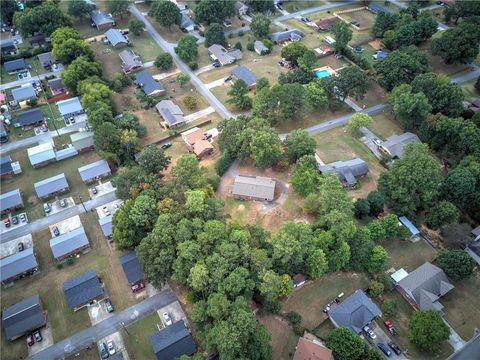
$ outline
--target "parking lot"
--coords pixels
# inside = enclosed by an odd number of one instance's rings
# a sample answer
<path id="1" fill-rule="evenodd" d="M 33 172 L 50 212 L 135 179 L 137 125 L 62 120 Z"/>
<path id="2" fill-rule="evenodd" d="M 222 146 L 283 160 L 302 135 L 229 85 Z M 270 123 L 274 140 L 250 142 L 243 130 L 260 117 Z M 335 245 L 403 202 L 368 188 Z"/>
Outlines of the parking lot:
<path id="1" fill-rule="evenodd" d="M 100 180 L 98 185 L 93 185 L 89 187 L 89 194 L 91 199 L 95 199 L 95 198 L 106 194 L 115 191 L 116 188 L 112 185 L 111 181 L 106 182 L 101 184 Z M 96 192 L 97 193 L 94 193 L 93 188 L 95 188 Z"/>
<path id="2" fill-rule="evenodd" d="M 71 207 L 76 206 L 73 197 L 70 197 L 66 198 L 62 198 L 54 201 L 50 203 L 47 203 L 50 208 L 50 212 L 46 213 L 46 216 L 50 216 L 65 210 Z M 63 199 L 63 203 L 62 205 L 62 201 Z"/>
<path id="3" fill-rule="evenodd" d="M 7 242 L 0 245 L 0 259 L 13 255 L 19 251 L 19 243 L 22 243 L 24 248 L 25 249 L 29 248 L 33 246 L 33 241 L 31 233 L 26 235 Z"/>
<path id="4" fill-rule="evenodd" d="M 108 216 L 112 216 L 118 209 L 123 202 L 120 198 L 111 202 L 96 208 L 97 213 L 100 219 L 101 218 Z"/>
<path id="5" fill-rule="evenodd" d="M 13 216 L 9 212 L 8 216 L 4 217 L 3 220 L 0 225 L 0 233 L 4 233 L 25 225 L 28 224 L 28 219 L 27 215 L 25 212 L 21 213 L 20 213 Z M 13 217 L 17 217 L 18 223 L 14 225 L 14 221 Z M 7 223 L 9 224 L 8 228 L 6 224 Z M 8 218 L 8 221 L 5 220 Z M 22 219 L 23 216 L 23 221 Z"/>
<path id="6" fill-rule="evenodd" d="M 76 229 L 82 226 L 82 224 L 79 216 L 77 215 L 57 223 L 49 226 L 49 229 L 53 238 L 55 235 L 53 232 L 53 228 L 57 226 L 60 235 L 67 233 Z"/>

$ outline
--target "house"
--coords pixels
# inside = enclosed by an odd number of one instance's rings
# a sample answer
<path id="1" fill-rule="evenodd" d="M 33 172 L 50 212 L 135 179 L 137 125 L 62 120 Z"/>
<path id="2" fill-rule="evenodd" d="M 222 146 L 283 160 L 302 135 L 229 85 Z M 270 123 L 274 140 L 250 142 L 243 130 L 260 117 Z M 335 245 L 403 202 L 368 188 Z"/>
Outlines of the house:
<path id="1" fill-rule="evenodd" d="M 27 40 L 33 48 L 34 47 L 39 47 L 44 45 L 47 43 L 47 39 L 45 34 L 41 33 L 39 33 L 27 38 Z"/>
<path id="2" fill-rule="evenodd" d="M 14 171 L 12 165 L 12 161 L 11 157 L 7 155 L 8 156 L 2 156 L 0 159 L 0 176 L 2 177 L 6 177 L 14 174 Z"/>
<path id="3" fill-rule="evenodd" d="M 193 21 L 188 14 L 188 10 L 182 10 L 181 13 L 181 17 L 180 28 L 188 32 L 194 31 L 195 27 L 195 25 Z"/>
<path id="4" fill-rule="evenodd" d="M 78 155 L 78 151 L 70 144 L 69 143 L 68 147 L 62 149 L 55 152 L 55 157 L 56 161 L 60 161 L 74 156 Z"/>
<path id="5" fill-rule="evenodd" d="M 443 271 L 439 268 L 429 262 L 425 262 L 425 263 L 406 276 L 398 283 L 396 288 L 409 303 L 419 310 L 433 310 L 441 312 L 444 306 L 437 300 L 443 296 L 454 288 Z"/>
<path id="6" fill-rule="evenodd" d="M 470 109 L 475 112 L 475 113 L 480 112 L 480 99 L 478 99 L 473 101 L 472 101 L 469 106 L 469 110 Z"/>
<path id="7" fill-rule="evenodd" d="M 143 63 L 139 55 L 135 54 L 132 50 L 128 49 L 129 50 L 123 50 L 123 51 L 119 53 L 119 56 L 122 61 L 122 65 L 121 65 L 123 72 L 127 74 L 130 73 L 136 69 L 143 67 Z"/>
<path id="8" fill-rule="evenodd" d="M 52 52 L 48 52 L 40 54 L 37 56 L 42 66 L 46 69 L 50 70 L 51 66 L 57 63 L 58 62 L 53 56 Z"/>
<path id="9" fill-rule="evenodd" d="M 78 276 L 64 282 L 63 287 L 68 306 L 76 311 L 94 301 L 98 301 L 104 298 L 104 291 L 95 270 L 90 270 Z"/>
<path id="10" fill-rule="evenodd" d="M 236 1 L 234 5 L 235 9 L 236 12 L 238 16 L 243 16 L 248 14 L 249 8 L 246 4 L 240 1 Z"/>
<path id="11" fill-rule="evenodd" d="M 477 227 L 471 231 L 472 241 L 466 246 L 465 250 L 480 266 L 480 226 Z"/>
<path id="12" fill-rule="evenodd" d="M 373 2 L 373 1 L 368 4 L 367 9 L 375 14 L 377 14 L 381 12 L 386 13 L 391 13 L 392 11 L 384 6 L 383 6 L 377 2 Z"/>
<path id="13" fill-rule="evenodd" d="M 30 69 L 30 65 L 29 64 L 24 58 L 20 58 L 20 59 L 4 62 L 4 67 L 7 73 L 10 74 L 14 74 L 20 71 L 22 71 Z"/>
<path id="14" fill-rule="evenodd" d="M 90 244 L 87 236 L 83 227 L 81 227 L 61 235 L 55 237 L 50 240 L 50 247 L 53 255 L 56 260 L 60 262 L 66 259 L 71 256 L 82 252 L 85 250 L 90 248 Z"/>
<path id="15" fill-rule="evenodd" d="M 84 183 L 89 183 L 110 175 L 111 175 L 111 170 L 107 162 L 103 159 L 78 168 L 79 173 L 81 178 Z"/>
<path id="16" fill-rule="evenodd" d="M 83 131 L 85 132 L 80 132 L 74 133 L 70 135 L 70 139 L 71 143 L 76 150 L 80 153 L 86 152 L 94 149 L 93 132 L 89 131 Z"/>
<path id="17" fill-rule="evenodd" d="M 300 286 L 304 285 L 307 279 L 307 278 L 305 275 L 301 274 L 295 274 L 292 279 L 294 288 L 300 287 Z"/>
<path id="18" fill-rule="evenodd" d="M 359 158 L 354 159 L 345 161 L 338 161 L 331 163 L 323 165 L 319 165 L 318 168 L 321 173 L 326 173 L 331 172 L 336 174 L 341 182 L 345 185 L 343 186 L 354 187 L 357 183 L 357 178 L 365 176 L 369 171 L 368 166 L 366 162 Z"/>
<path id="19" fill-rule="evenodd" d="M 21 193 L 19 189 L 17 189 L 4 193 L 0 194 L 0 213 L 2 213 L 11 212 L 21 208 L 24 206 L 22 197 Z"/>
<path id="20" fill-rule="evenodd" d="M 30 162 L 32 166 L 36 168 L 47 165 L 55 160 L 55 152 L 51 143 L 43 143 L 39 145 L 28 149 L 27 150 L 27 154 Z"/>
<path id="21" fill-rule="evenodd" d="M 34 187 L 37 195 L 40 199 L 44 199 L 69 191 L 69 185 L 66 178 L 64 173 L 62 173 L 35 183 L 34 182 Z"/>
<path id="22" fill-rule="evenodd" d="M 222 66 L 234 63 L 236 60 L 240 60 L 243 56 L 241 51 L 237 49 L 228 50 L 221 45 L 217 44 L 213 44 L 207 49 L 210 54 L 210 58 L 214 61 L 218 61 Z"/>
<path id="23" fill-rule="evenodd" d="M 231 74 L 236 78 L 239 80 L 243 80 L 246 84 L 249 90 L 256 86 L 256 76 L 247 68 L 243 66 L 238 66 L 233 69 L 232 68 Z"/>
<path id="24" fill-rule="evenodd" d="M 98 30 L 105 30 L 110 28 L 115 25 L 115 22 L 111 14 L 106 13 L 101 11 L 92 11 L 91 14 L 92 25 L 96 26 Z"/>
<path id="25" fill-rule="evenodd" d="M 44 115 L 40 109 L 41 108 L 35 108 L 19 113 L 17 117 L 13 121 L 15 127 L 22 127 L 23 129 L 27 129 L 41 125 L 45 121 Z"/>
<path id="26" fill-rule="evenodd" d="M 363 291 L 364 290 L 357 290 L 343 302 L 334 307 L 329 313 L 329 318 L 336 327 L 341 327 L 343 326 L 348 328 L 357 334 L 361 333 L 364 326 L 367 325 L 377 317 L 382 315 L 381 311 Z"/>
<path id="27" fill-rule="evenodd" d="M 3 121 L 0 121 L 0 143 L 4 143 L 8 142 L 9 138 L 7 129 L 6 129 Z"/>
<path id="28" fill-rule="evenodd" d="M 186 122 L 183 111 L 171 100 L 163 100 L 156 104 L 156 108 L 157 110 L 164 120 L 166 124 L 166 126 L 170 128 L 179 127 L 185 124 Z"/>
<path id="29" fill-rule="evenodd" d="M 409 232 L 410 234 L 410 240 L 415 241 L 419 239 L 420 237 L 420 232 L 410 220 L 404 216 L 400 216 L 398 219 L 401 225 L 405 226 Z"/>
<path id="30" fill-rule="evenodd" d="M 85 112 L 81 104 L 80 99 L 79 97 L 74 97 L 64 100 L 63 100 L 56 102 L 56 104 L 60 113 L 65 120 L 69 119 L 70 118 L 84 113 Z"/>
<path id="31" fill-rule="evenodd" d="M 37 99 L 37 96 L 34 87 L 30 84 L 23 86 L 12 90 L 12 96 L 14 100 L 18 103 L 28 100 L 33 99 Z"/>
<path id="32" fill-rule="evenodd" d="M 4 285 L 12 282 L 27 275 L 35 273 L 38 269 L 38 264 L 35 257 L 32 246 L 23 250 L 0 260 L 0 280 Z"/>
<path id="33" fill-rule="evenodd" d="M 7 55 L 11 55 L 16 53 L 17 51 L 16 45 L 15 45 L 13 40 L 7 40 L 0 42 L 0 49 L 1 53 L 3 56 Z"/>
<path id="34" fill-rule="evenodd" d="M 40 328 L 46 325 L 46 314 L 42 307 L 39 296 L 35 295 L 11 306 L 2 310 L 2 323 L 6 339 L 11 341 Z"/>
<path id="35" fill-rule="evenodd" d="M 63 80 L 60 78 L 56 78 L 58 79 L 53 79 L 48 81 L 47 84 L 51 91 L 53 96 L 57 95 L 62 94 L 67 92 L 67 90 L 64 84 L 63 85 Z"/>
<path id="36" fill-rule="evenodd" d="M 332 353 L 332 351 L 324 346 L 319 342 L 315 340 L 310 340 L 303 337 L 300 337 L 297 344 L 293 360 L 334 360 Z"/>
<path id="37" fill-rule="evenodd" d="M 388 53 L 387 52 L 382 50 L 377 50 L 372 56 L 374 60 L 381 60 L 385 59 L 388 55 Z"/>
<path id="38" fill-rule="evenodd" d="M 165 94 L 165 89 L 163 85 L 159 82 L 155 80 L 150 72 L 145 71 L 141 71 L 135 75 L 135 79 L 134 82 L 137 86 L 141 88 L 147 96 L 160 96 Z"/>
<path id="39" fill-rule="evenodd" d="M 108 239 L 111 239 L 113 235 L 112 218 L 112 216 L 106 216 L 99 219 L 99 224 L 105 237 Z"/>
<path id="40" fill-rule="evenodd" d="M 128 253 L 120 257 L 120 262 L 128 282 L 131 285 L 133 285 L 143 280 L 144 280 L 144 274 L 141 266 L 139 262 L 135 251 L 129 251 Z"/>
<path id="41" fill-rule="evenodd" d="M 314 26 L 317 30 L 318 31 L 329 31 L 333 26 L 333 25 L 339 21 L 339 18 L 334 16 L 333 17 L 329 17 L 322 20 L 323 19 L 318 20 L 313 22 Z"/>
<path id="42" fill-rule="evenodd" d="M 106 38 L 112 46 L 116 48 L 120 48 L 126 46 L 129 42 L 126 36 L 125 36 L 117 29 L 109 29 L 105 34 Z"/>
<path id="43" fill-rule="evenodd" d="M 297 41 L 301 39 L 304 35 L 304 33 L 298 29 L 294 28 L 289 30 L 278 32 L 272 33 L 270 36 L 270 40 L 276 44 L 280 44 L 289 41 Z"/>
<path id="44" fill-rule="evenodd" d="M 204 133 L 202 129 L 195 127 L 181 134 L 182 138 L 184 141 L 189 151 L 194 154 L 200 159 L 204 157 L 213 153 L 214 149 L 213 145 L 209 141 L 205 139 Z"/>
<path id="45" fill-rule="evenodd" d="M 384 141 L 379 144 L 380 149 L 389 155 L 393 158 L 400 158 L 402 157 L 405 145 L 415 142 L 421 142 L 417 135 L 407 132 L 400 135 L 393 135 L 389 137 Z"/>
<path id="46" fill-rule="evenodd" d="M 474 241 L 476 241 L 480 240 L 480 226 L 479 226 L 475 228 L 471 231 L 471 234 L 474 239 Z"/>
<path id="47" fill-rule="evenodd" d="M 193 338 L 183 321 L 178 321 L 164 328 L 150 337 L 150 341 L 157 360 L 173 360 L 183 355 L 189 356 L 196 352 L 196 346 L 193 340 Z"/>
<path id="48" fill-rule="evenodd" d="M 254 43 L 254 48 L 255 52 L 259 55 L 264 55 L 268 53 L 269 51 L 269 49 L 265 46 L 263 42 L 259 40 L 256 40 Z"/>
<path id="49" fill-rule="evenodd" d="M 232 195 L 237 198 L 244 199 L 262 200 L 268 201 L 272 201 L 274 197 L 276 183 L 274 179 L 265 177 L 255 176 L 251 176 L 237 175 L 235 178 L 232 190 Z"/>

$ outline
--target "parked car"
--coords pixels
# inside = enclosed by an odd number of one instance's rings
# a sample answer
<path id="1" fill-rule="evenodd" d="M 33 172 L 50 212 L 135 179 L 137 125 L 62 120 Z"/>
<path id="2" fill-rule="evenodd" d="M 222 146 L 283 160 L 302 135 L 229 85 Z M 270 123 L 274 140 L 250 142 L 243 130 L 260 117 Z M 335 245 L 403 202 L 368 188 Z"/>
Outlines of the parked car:
<path id="1" fill-rule="evenodd" d="M 230 20 L 226 19 L 223 21 L 223 26 L 227 27 L 228 28 L 232 26 L 232 24 Z"/>
<path id="2" fill-rule="evenodd" d="M 161 148 L 165 150 L 166 149 L 170 148 L 172 145 L 171 143 L 164 143 L 166 144 L 162 144 L 161 147 Z"/>
<path id="3" fill-rule="evenodd" d="M 107 359 L 109 357 L 109 353 L 106 344 L 102 342 L 102 343 L 99 344 L 99 349 L 100 355 L 102 359 Z"/>
<path id="4" fill-rule="evenodd" d="M 11 225 L 10 219 L 8 217 L 4 219 L 3 220 L 5 227 L 9 228 Z"/>
<path id="5" fill-rule="evenodd" d="M 392 335 L 396 335 L 396 330 L 394 326 L 393 325 L 390 320 L 385 320 L 384 323 L 388 330 Z"/>
<path id="6" fill-rule="evenodd" d="M 26 215 L 27 214 L 23 213 L 19 215 L 19 217 L 21 221 L 22 222 L 26 222 L 27 218 L 26 219 Z"/>
<path id="7" fill-rule="evenodd" d="M 172 324 L 172 321 L 168 313 L 166 312 L 165 311 L 162 315 L 166 326 L 168 326 Z"/>
<path id="8" fill-rule="evenodd" d="M 109 355 L 113 355 L 117 352 L 116 351 L 113 340 L 109 340 L 107 343 L 107 347 Z"/>
<path id="9" fill-rule="evenodd" d="M 18 251 L 20 252 L 24 250 L 24 246 L 23 242 L 18 242 L 17 247 L 18 247 Z"/>
<path id="10" fill-rule="evenodd" d="M 111 213 L 107 206 L 103 206 L 102 209 L 103 213 L 107 216 L 111 215 Z"/>
<path id="11" fill-rule="evenodd" d="M 375 339 L 376 338 L 376 334 L 374 333 L 372 329 L 371 329 L 367 326 L 366 325 L 363 329 L 371 339 Z"/>
<path id="12" fill-rule="evenodd" d="M 66 200 L 65 199 L 61 199 L 59 205 L 60 203 L 60 207 L 66 207 L 67 203 L 66 205 Z"/>
<path id="13" fill-rule="evenodd" d="M 26 341 L 28 346 L 32 346 L 35 342 L 33 337 L 32 335 L 28 335 L 26 338 Z"/>
<path id="14" fill-rule="evenodd" d="M 97 194 L 98 192 L 96 188 L 97 187 L 93 187 L 89 190 L 91 190 L 92 194 Z"/>
<path id="15" fill-rule="evenodd" d="M 140 282 L 135 284 L 131 286 L 132 291 L 135 292 L 139 291 L 145 288 L 145 285 L 143 281 Z"/>
<path id="16" fill-rule="evenodd" d="M 36 330 L 33 334 L 33 338 L 34 337 L 36 342 L 42 342 L 43 338 L 41 334 L 40 330 Z"/>
<path id="17" fill-rule="evenodd" d="M 386 344 L 397 354 L 395 355 L 399 355 L 403 352 L 400 349 L 394 342 L 391 341 Z"/>
<path id="18" fill-rule="evenodd" d="M 232 76 L 229 76 L 225 78 L 224 82 L 227 82 L 232 80 Z"/>
<path id="19" fill-rule="evenodd" d="M 53 232 L 55 236 L 59 236 L 60 234 L 58 227 L 54 226 L 52 229 Z"/>
<path id="20" fill-rule="evenodd" d="M 48 203 L 44 203 L 46 204 L 43 204 L 44 212 L 47 214 L 51 212 L 51 208 L 49 204 Z"/>
<path id="21" fill-rule="evenodd" d="M 13 225 L 17 225 L 19 222 L 19 221 L 18 217 L 14 215 L 15 216 L 12 216 L 11 220 L 13 224 Z"/>
<path id="22" fill-rule="evenodd" d="M 105 305 L 107 312 L 111 313 L 112 312 L 114 311 L 113 305 L 112 304 L 110 300 L 111 299 L 105 299 Z"/>
<path id="23" fill-rule="evenodd" d="M 390 350 L 386 345 L 382 343 L 378 343 L 377 346 L 387 357 L 390 357 L 392 354 Z"/>

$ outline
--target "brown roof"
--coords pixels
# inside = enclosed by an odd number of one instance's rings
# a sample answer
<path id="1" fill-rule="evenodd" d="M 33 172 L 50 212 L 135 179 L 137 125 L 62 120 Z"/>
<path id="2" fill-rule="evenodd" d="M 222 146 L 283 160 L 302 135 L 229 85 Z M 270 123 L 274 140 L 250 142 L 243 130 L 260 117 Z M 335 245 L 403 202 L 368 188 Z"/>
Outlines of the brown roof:
<path id="1" fill-rule="evenodd" d="M 205 140 L 198 140 L 194 143 L 193 147 L 193 151 L 197 156 L 201 155 L 204 151 L 213 149 L 213 147 L 210 142 L 209 142 Z"/>
<path id="2" fill-rule="evenodd" d="M 379 39 L 375 39 L 369 42 L 367 43 L 376 50 L 380 50 L 382 49 L 382 45 Z"/>
<path id="3" fill-rule="evenodd" d="M 204 137 L 203 130 L 200 128 L 192 132 L 185 136 L 185 139 L 188 144 L 191 145 L 195 144 L 198 141 L 203 139 Z"/>
<path id="4" fill-rule="evenodd" d="M 333 360 L 332 351 L 325 347 L 310 340 L 301 337 L 298 341 L 296 351 L 294 355 L 293 360 Z"/>
<path id="5" fill-rule="evenodd" d="M 328 29 L 336 23 L 339 19 L 336 17 L 330 17 L 322 20 L 318 20 L 314 22 L 317 27 L 321 29 Z"/>

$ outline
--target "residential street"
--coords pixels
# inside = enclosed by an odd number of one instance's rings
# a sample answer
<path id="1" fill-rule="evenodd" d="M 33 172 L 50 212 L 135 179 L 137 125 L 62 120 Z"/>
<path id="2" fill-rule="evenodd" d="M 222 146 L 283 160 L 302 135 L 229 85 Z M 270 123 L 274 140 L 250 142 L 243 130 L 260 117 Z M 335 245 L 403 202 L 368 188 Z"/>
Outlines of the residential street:
<path id="1" fill-rule="evenodd" d="M 349 5 L 354 2 L 353 0 L 349 0 L 341 3 L 334 2 L 319 6 L 313 7 L 286 15 L 280 16 L 274 19 L 273 21 L 275 22 L 279 22 L 287 20 L 312 13 L 327 10 L 333 8 L 338 8 L 340 7 Z"/>
<path id="2" fill-rule="evenodd" d="M 31 76 L 30 78 L 26 78 L 19 80 L 2 84 L 0 84 L 0 90 L 4 90 L 15 87 L 32 82 L 33 81 L 38 81 L 39 76 L 42 81 L 45 77 L 47 77 L 53 75 L 57 76 L 61 74 L 64 70 L 57 70 L 59 71 L 44 73 L 46 74 L 40 74 L 37 76 Z"/>
<path id="3" fill-rule="evenodd" d="M 95 342 L 118 331 L 127 326 L 143 318 L 157 310 L 177 300 L 177 298 L 170 289 L 161 291 L 161 292 L 127 309 L 104 320 L 97 324 L 79 332 L 70 337 L 63 340 L 28 358 L 32 360 L 35 359 L 41 360 L 46 359 L 61 359 L 70 354 L 90 346 L 96 347 Z M 87 311 L 85 308 L 79 311 Z"/>

